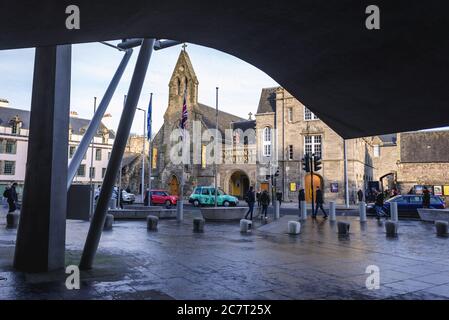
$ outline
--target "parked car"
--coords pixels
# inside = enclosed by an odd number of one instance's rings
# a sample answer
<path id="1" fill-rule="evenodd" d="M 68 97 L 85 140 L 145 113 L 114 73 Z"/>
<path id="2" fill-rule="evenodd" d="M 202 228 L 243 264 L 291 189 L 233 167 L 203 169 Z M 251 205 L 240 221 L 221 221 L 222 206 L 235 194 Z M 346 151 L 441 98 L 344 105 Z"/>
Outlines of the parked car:
<path id="1" fill-rule="evenodd" d="M 418 208 L 422 208 L 422 203 L 423 195 L 399 195 L 389 199 L 384 202 L 383 211 L 389 215 L 390 215 L 390 205 L 392 202 L 396 202 L 398 207 L 398 213 L 399 217 L 408 217 L 419 218 L 419 215 L 417 211 Z M 443 199 L 439 196 L 431 195 L 430 200 L 430 207 L 436 209 L 445 209 L 445 203 Z M 367 204 L 367 213 L 375 213 L 374 204 Z"/>
<path id="2" fill-rule="evenodd" d="M 135 201 L 135 195 L 131 193 L 129 193 L 122 189 L 122 202 L 126 204 L 133 204 Z M 117 200 L 118 191 L 118 187 L 114 187 L 111 197 L 111 199 Z M 97 201 L 100 191 L 100 190 L 98 187 L 95 191 L 94 199 Z"/>
<path id="3" fill-rule="evenodd" d="M 173 205 L 176 205 L 179 197 L 174 195 L 170 195 L 167 191 L 163 190 L 151 190 L 151 201 L 152 205 L 156 205 L 161 204 L 166 205 L 164 206 L 169 207 Z"/>
<path id="4" fill-rule="evenodd" d="M 189 198 L 189 202 L 196 206 L 215 205 L 215 188 L 207 186 L 197 186 L 192 193 Z M 227 194 L 222 190 L 218 188 L 217 197 L 217 205 L 226 207 L 231 206 L 237 206 L 239 202 L 237 198 L 233 196 Z"/>

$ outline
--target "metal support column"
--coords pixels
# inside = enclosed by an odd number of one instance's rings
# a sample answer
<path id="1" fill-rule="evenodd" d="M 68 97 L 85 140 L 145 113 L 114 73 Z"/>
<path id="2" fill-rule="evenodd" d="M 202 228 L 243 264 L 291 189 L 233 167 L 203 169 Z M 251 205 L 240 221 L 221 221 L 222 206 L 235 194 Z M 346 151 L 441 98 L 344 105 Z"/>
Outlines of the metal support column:
<path id="1" fill-rule="evenodd" d="M 151 56 L 155 40 L 153 39 L 145 39 L 142 43 L 135 67 L 125 104 L 118 128 L 111 155 L 106 172 L 94 215 L 92 218 L 89 230 L 80 263 L 80 269 L 84 270 L 91 269 L 101 236 L 108 208 L 109 201 L 111 197 L 116 177 L 125 149 L 127 141 L 134 117 Z"/>
<path id="2" fill-rule="evenodd" d="M 35 56 L 31 108 L 29 138 L 23 199 L 17 235 L 14 260 L 14 268 L 24 272 L 44 272 L 63 268 L 65 264 L 65 241 L 67 198 L 67 192 L 60 192 L 66 188 L 67 177 L 68 143 L 70 100 L 71 60 L 71 45 L 36 47 Z"/>

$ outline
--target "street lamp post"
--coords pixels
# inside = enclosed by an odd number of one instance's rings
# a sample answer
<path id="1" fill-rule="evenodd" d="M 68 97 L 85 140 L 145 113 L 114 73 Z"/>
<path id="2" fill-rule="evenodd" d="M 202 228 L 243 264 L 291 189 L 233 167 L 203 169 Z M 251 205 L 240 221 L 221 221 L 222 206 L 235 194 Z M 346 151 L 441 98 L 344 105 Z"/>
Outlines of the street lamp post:
<path id="1" fill-rule="evenodd" d="M 146 128 L 145 130 L 147 116 L 145 115 L 147 114 L 145 109 L 139 108 L 136 109 L 144 112 L 143 132 L 142 141 L 143 141 L 142 150 L 142 162 L 141 181 L 141 190 L 142 202 L 144 202 L 145 190 L 144 186 L 145 186 L 144 182 L 145 178 L 145 146 L 146 132 Z"/>

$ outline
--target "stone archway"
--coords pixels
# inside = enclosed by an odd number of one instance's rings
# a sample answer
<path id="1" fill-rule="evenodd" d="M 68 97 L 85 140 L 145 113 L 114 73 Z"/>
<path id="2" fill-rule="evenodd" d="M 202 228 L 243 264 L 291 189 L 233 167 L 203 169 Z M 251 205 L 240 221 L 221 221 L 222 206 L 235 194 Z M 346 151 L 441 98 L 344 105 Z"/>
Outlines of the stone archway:
<path id="1" fill-rule="evenodd" d="M 234 196 L 240 199 L 243 199 L 245 195 L 248 191 L 250 186 L 250 181 L 249 177 L 245 172 L 241 170 L 238 170 L 233 172 L 229 178 L 228 182 L 229 188 L 228 186 L 229 194 Z"/>
<path id="2" fill-rule="evenodd" d="M 312 179 L 311 178 L 311 174 L 307 174 L 304 179 L 305 179 L 305 183 L 304 186 L 306 202 L 311 202 L 312 200 L 312 196 L 311 183 Z M 314 193 L 315 191 L 317 186 L 319 186 L 323 191 L 323 178 L 319 175 L 315 173 L 313 175 L 313 183 Z"/>
<path id="3" fill-rule="evenodd" d="M 172 195 L 179 195 L 180 190 L 179 186 L 180 186 L 178 178 L 174 175 L 172 175 L 169 180 L 168 183 L 168 190 L 171 196 Z"/>

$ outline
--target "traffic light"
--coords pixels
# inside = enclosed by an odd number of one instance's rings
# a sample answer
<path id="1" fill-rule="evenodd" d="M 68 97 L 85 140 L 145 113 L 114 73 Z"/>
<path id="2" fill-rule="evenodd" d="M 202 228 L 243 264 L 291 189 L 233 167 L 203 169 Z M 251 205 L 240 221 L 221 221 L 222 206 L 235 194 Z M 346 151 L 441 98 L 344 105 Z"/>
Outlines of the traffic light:
<path id="1" fill-rule="evenodd" d="M 310 158 L 308 154 L 307 154 L 303 157 L 302 162 L 303 170 L 306 172 L 310 172 Z"/>
<path id="2" fill-rule="evenodd" d="M 321 157 L 317 156 L 314 156 L 314 170 L 315 172 L 321 170 Z"/>

